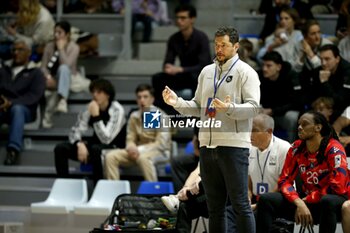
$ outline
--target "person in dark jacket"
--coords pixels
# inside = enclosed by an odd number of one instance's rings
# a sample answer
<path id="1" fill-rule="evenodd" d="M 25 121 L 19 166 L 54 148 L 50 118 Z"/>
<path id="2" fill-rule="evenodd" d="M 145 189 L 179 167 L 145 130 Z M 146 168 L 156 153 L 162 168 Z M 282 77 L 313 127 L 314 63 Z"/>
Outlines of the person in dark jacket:
<path id="1" fill-rule="evenodd" d="M 176 24 L 179 29 L 179 31 L 172 35 L 167 42 L 167 49 L 163 65 L 163 72 L 153 75 L 152 79 L 152 83 L 155 93 L 155 105 L 170 114 L 174 113 L 173 109 L 163 102 L 162 93 L 165 86 L 167 86 L 177 91 L 185 89 L 191 89 L 193 98 L 196 89 L 198 76 L 201 70 L 207 65 L 211 63 L 210 49 L 208 36 L 203 32 L 193 27 L 196 17 L 196 9 L 191 5 L 185 4 L 183 5 L 179 5 L 175 10 Z M 176 65 L 175 62 L 178 57 L 181 65 Z"/>
<path id="2" fill-rule="evenodd" d="M 103 178 L 103 171 L 101 159 L 101 154 L 103 149 L 120 148 L 124 146 L 126 134 L 125 121 L 126 123 L 124 108 L 118 101 L 114 100 L 115 92 L 113 85 L 108 80 L 98 79 L 92 82 L 89 87 L 93 98 L 85 110 L 79 114 L 76 124 L 73 126 L 69 135 L 69 142 L 60 143 L 54 148 L 56 170 L 59 177 L 69 177 L 69 170 L 68 163 L 69 159 L 79 161 L 84 164 L 92 164 L 93 179 L 96 185 L 98 180 Z M 88 129 L 90 126 L 94 132 L 92 138 L 85 139 L 84 134 Z"/>
<path id="3" fill-rule="evenodd" d="M 339 117 L 346 107 L 350 105 L 350 64 L 340 56 L 339 50 L 337 46 L 332 44 L 328 44 L 323 46 L 319 49 L 320 57 L 322 65 L 312 71 L 311 74 L 307 73 L 300 73 L 300 81 L 302 88 L 303 96 L 303 100 L 302 100 L 305 110 L 310 109 L 311 103 L 319 97 L 323 96 L 333 98 L 334 102 L 334 108 L 333 119 Z"/>
<path id="4" fill-rule="evenodd" d="M 22 148 L 23 138 L 24 124 L 36 120 L 36 111 L 40 100 L 43 96 L 45 89 L 45 80 L 43 74 L 40 69 L 36 68 L 32 62 L 30 62 L 31 49 L 31 45 L 23 40 L 19 39 L 14 42 L 12 53 L 13 58 L 7 65 L 0 65 L 0 124 L 5 123 L 9 124 L 9 133 L 7 147 L 7 154 L 3 165 L 13 165 L 17 163 L 19 154 Z"/>
<path id="5" fill-rule="evenodd" d="M 297 73 L 293 70 L 288 62 L 283 61 L 282 56 L 276 50 L 265 54 L 263 58 L 263 63 L 262 70 L 259 74 L 260 81 L 261 97 L 262 112 L 273 117 L 277 128 L 287 131 L 287 136 L 286 140 L 290 142 L 294 141 L 296 137 L 297 121 L 301 104 L 300 93 L 301 87 Z"/>

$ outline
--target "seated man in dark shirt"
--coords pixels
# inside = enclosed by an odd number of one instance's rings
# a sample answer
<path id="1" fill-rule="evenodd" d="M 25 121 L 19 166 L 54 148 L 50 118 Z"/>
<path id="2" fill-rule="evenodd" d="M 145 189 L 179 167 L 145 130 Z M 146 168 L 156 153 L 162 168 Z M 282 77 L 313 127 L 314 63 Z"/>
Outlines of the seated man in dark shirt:
<path id="1" fill-rule="evenodd" d="M 13 59 L 6 65 L 0 65 L 0 124 L 5 123 L 9 124 L 9 130 L 7 148 L 7 155 L 4 162 L 4 165 L 14 165 L 17 163 L 18 157 L 23 145 L 23 138 L 24 124 L 36 120 L 36 112 L 38 104 L 44 93 L 45 89 L 45 79 L 43 74 L 40 69 L 36 68 L 34 63 L 30 62 L 31 49 L 31 45 L 20 39 L 19 39 L 14 42 L 12 50 L 12 55 Z"/>
<path id="2" fill-rule="evenodd" d="M 196 10 L 193 6 L 186 4 L 178 6 L 175 10 L 176 21 L 179 31 L 171 36 L 168 41 L 166 54 L 163 65 L 163 72 L 155 74 L 152 78 L 152 84 L 155 90 L 155 105 L 156 105 L 170 114 L 174 110 L 163 102 L 162 93 L 166 85 L 175 90 L 191 89 L 193 97 L 197 86 L 197 79 L 202 68 L 211 62 L 209 43 L 209 39 L 205 33 L 194 28 L 193 26 L 196 16 Z M 180 59 L 180 66 L 175 65 L 176 58 Z"/>
<path id="3" fill-rule="evenodd" d="M 332 44 L 323 45 L 319 50 L 321 65 L 310 72 L 302 72 L 300 75 L 300 81 L 302 89 L 303 104 L 306 110 L 310 109 L 311 103 L 319 97 L 331 97 L 334 101 L 334 110 L 331 121 L 339 117 L 346 107 L 350 105 L 350 63 L 343 59 L 340 55 L 338 47 Z"/>
<path id="4" fill-rule="evenodd" d="M 295 141 L 297 129 L 297 121 L 301 104 L 300 93 L 301 95 L 301 88 L 298 76 L 289 63 L 284 61 L 279 53 L 274 51 L 265 54 L 263 58 L 263 64 L 262 71 L 258 73 L 261 83 L 260 87 L 261 93 L 261 98 L 260 102 L 262 106 L 262 112 L 273 117 L 276 125 L 276 129 L 284 129 L 287 133 L 285 139 L 291 142 Z"/>

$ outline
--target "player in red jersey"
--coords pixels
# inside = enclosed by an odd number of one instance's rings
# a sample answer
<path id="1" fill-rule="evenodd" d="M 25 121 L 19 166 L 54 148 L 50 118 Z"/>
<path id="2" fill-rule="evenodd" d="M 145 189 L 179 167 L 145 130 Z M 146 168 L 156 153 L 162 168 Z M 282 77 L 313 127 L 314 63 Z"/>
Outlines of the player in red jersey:
<path id="1" fill-rule="evenodd" d="M 345 151 L 343 147 L 340 143 L 336 134 L 323 115 L 316 112 L 309 112 L 302 115 L 298 122 L 298 133 L 300 140 L 295 141 L 289 151 L 281 174 L 278 182 L 279 192 L 273 193 L 268 193 L 261 196 L 258 203 L 257 226 L 258 232 L 264 233 L 269 232 L 272 223 L 275 218 L 280 217 L 295 221 L 296 223 L 306 227 L 315 224 L 319 224 L 319 233 L 335 233 L 337 220 L 341 220 L 341 208 L 343 203 L 348 199 L 347 194 L 347 184 L 349 179 L 347 171 L 347 164 Z M 293 185 L 296 181 L 297 191 Z"/>

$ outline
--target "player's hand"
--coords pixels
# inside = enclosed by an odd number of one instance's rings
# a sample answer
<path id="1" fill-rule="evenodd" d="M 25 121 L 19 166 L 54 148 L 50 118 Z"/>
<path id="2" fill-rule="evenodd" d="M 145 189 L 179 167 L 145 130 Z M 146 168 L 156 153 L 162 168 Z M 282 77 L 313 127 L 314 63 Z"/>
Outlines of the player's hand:
<path id="1" fill-rule="evenodd" d="M 303 200 L 300 200 L 298 205 L 297 206 L 295 213 L 295 221 L 297 225 L 300 224 L 304 227 L 311 226 L 313 225 L 313 219 L 310 211 Z"/>

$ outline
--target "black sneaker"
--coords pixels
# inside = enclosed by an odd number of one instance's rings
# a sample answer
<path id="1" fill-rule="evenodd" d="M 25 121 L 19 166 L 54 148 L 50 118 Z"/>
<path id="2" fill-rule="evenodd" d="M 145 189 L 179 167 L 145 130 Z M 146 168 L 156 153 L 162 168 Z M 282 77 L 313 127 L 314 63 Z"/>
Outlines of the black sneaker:
<path id="1" fill-rule="evenodd" d="M 19 154 L 20 153 L 14 150 L 9 150 L 7 153 L 6 157 L 4 161 L 4 165 L 15 165 L 17 162 Z"/>

